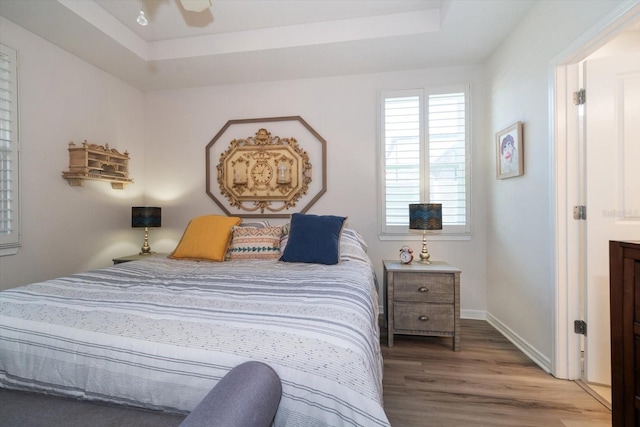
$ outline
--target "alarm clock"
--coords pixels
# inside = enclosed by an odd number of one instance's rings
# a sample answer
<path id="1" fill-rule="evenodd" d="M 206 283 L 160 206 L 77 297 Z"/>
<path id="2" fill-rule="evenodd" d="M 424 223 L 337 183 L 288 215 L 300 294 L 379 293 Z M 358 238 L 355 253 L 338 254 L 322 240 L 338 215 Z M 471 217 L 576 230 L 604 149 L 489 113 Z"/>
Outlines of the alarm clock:
<path id="1" fill-rule="evenodd" d="M 400 258 L 400 262 L 403 264 L 410 264 L 413 260 L 413 249 L 407 246 L 403 246 L 400 250 L 400 255 L 399 253 Z"/>

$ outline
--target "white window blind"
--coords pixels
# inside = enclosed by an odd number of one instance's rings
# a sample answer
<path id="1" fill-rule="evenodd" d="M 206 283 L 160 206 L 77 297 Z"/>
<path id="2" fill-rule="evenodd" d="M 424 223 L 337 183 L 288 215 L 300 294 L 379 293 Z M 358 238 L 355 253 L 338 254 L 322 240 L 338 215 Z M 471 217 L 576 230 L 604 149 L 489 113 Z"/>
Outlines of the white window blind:
<path id="1" fill-rule="evenodd" d="M 6 249 L 18 247 L 20 243 L 19 220 L 19 190 L 18 180 L 19 174 L 18 167 L 19 163 L 17 89 L 17 55 L 15 50 L 0 44 L 0 256 Z"/>
<path id="2" fill-rule="evenodd" d="M 408 204 L 422 202 L 443 203 L 443 233 L 466 233 L 470 231 L 469 220 L 469 181 L 468 164 L 470 148 L 468 138 L 468 86 L 442 90 L 424 89 L 383 92 L 381 96 L 382 116 L 382 129 L 383 175 L 381 192 L 383 201 L 381 217 L 381 230 L 383 234 L 408 234 Z"/>

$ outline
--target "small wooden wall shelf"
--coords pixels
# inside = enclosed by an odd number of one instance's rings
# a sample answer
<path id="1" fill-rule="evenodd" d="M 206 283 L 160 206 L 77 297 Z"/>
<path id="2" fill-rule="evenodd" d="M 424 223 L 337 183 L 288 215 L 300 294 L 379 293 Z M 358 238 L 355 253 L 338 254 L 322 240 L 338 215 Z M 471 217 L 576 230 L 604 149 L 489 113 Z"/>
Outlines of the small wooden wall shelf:
<path id="1" fill-rule="evenodd" d="M 123 189 L 125 185 L 134 182 L 129 177 L 129 170 L 128 168 L 129 156 L 128 152 L 121 153 L 114 149 L 110 149 L 107 143 L 103 146 L 88 143 L 85 139 L 80 148 L 73 142 L 69 143 L 69 170 L 62 173 L 63 178 L 67 180 L 70 186 L 82 186 L 86 179 L 94 180 L 109 181 L 113 189 Z"/>

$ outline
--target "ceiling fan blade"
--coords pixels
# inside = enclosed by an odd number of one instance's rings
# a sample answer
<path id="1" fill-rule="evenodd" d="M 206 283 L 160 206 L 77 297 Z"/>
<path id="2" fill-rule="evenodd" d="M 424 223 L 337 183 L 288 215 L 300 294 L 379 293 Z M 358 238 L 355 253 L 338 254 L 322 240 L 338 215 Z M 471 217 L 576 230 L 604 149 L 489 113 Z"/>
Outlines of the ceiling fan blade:
<path id="1" fill-rule="evenodd" d="M 182 5 L 185 10 L 195 12 L 201 12 L 212 6 L 211 0 L 180 0 Z"/>

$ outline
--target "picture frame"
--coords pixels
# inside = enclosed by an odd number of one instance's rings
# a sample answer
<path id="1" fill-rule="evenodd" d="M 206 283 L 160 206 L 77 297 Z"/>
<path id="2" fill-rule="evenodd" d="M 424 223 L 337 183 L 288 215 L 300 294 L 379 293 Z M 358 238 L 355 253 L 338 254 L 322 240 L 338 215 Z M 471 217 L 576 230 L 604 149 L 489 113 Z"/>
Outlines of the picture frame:
<path id="1" fill-rule="evenodd" d="M 522 132 L 523 124 L 519 121 L 496 133 L 496 179 L 503 179 L 521 176 L 524 174 L 524 156 Z"/>
<path id="2" fill-rule="evenodd" d="M 327 191 L 327 165 L 326 140 L 300 116 L 278 117 L 228 120 L 206 147 L 206 193 L 223 211 L 226 215 L 244 218 L 289 218 L 292 213 L 305 213 Z"/>

